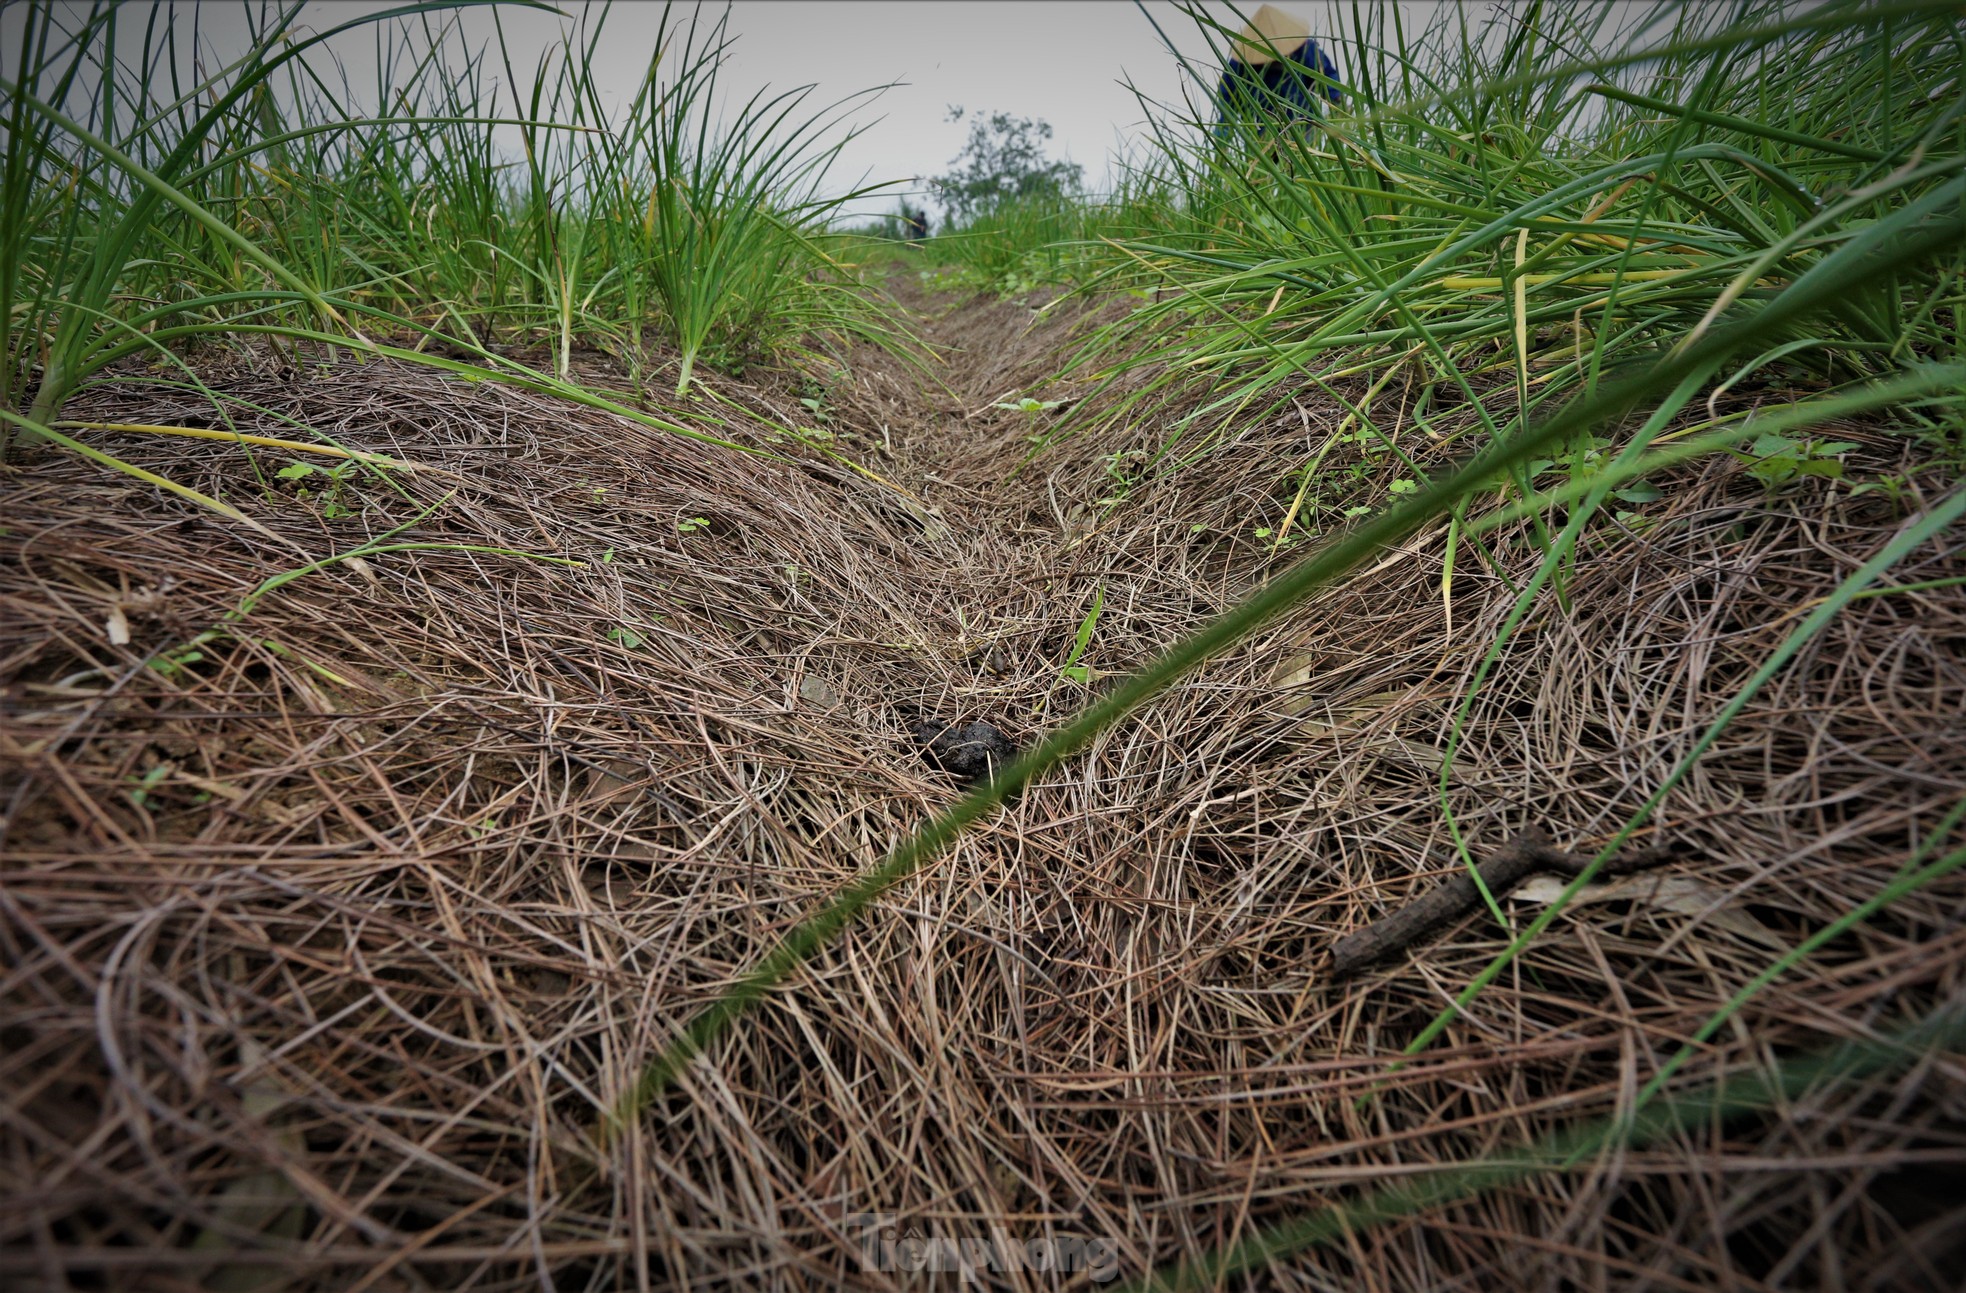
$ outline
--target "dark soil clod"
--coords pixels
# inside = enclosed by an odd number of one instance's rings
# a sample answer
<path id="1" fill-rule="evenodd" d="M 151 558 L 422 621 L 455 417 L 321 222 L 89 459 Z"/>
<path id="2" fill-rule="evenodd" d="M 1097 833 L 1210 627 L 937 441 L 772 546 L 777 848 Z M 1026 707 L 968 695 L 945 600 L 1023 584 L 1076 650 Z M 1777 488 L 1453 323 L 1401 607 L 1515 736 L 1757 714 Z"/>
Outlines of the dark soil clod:
<path id="1" fill-rule="evenodd" d="M 921 746 L 924 760 L 970 786 L 985 783 L 1017 754 L 1017 746 L 1002 730 L 987 722 L 950 723 L 936 717 L 924 715 L 915 718 L 909 727 L 913 737 Z"/>

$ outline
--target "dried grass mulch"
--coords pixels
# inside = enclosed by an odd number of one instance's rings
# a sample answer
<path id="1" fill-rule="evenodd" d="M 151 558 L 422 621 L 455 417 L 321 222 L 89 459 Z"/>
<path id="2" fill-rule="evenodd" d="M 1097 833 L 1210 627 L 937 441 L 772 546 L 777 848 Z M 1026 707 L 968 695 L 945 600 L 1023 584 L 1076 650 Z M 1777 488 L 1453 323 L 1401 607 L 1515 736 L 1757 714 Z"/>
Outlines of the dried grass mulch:
<path id="1" fill-rule="evenodd" d="M 1085 696 L 1056 669 L 1097 589 L 1105 603 L 1088 661 L 1126 670 L 1231 602 L 1264 568 L 1242 528 L 1277 500 L 1315 419 L 1249 424 L 1230 451 L 1106 511 L 1106 456 L 1154 442 L 1155 425 L 1122 426 L 1023 462 L 1028 424 L 987 405 L 1039 377 L 1062 335 L 1023 331 L 1029 313 L 982 305 L 950 316 L 948 386 L 924 391 L 871 357 L 833 398 L 845 443 L 933 511 L 815 454 L 790 463 L 698 445 L 550 401 L 387 364 L 211 374 L 231 394 L 430 469 L 360 483 L 333 519 L 318 496 L 250 506 L 297 546 L 291 552 L 61 456 L 8 478 L 0 567 L 0 857 L 0 1280 L 53 1287 L 606 1288 L 629 1285 L 884 1287 L 907 1278 L 863 1269 L 849 1217 L 884 1212 L 929 1235 L 1110 1238 L 1131 1274 L 1367 1187 L 1515 1146 L 1620 1106 L 1682 1039 L 1783 948 L 1874 892 L 1966 788 L 1966 607 L 1954 588 L 1860 600 L 1761 694 L 1655 818 L 1688 858 L 1571 910 L 1422 1057 L 1390 1076 L 1386 1064 L 1507 940 L 1481 915 L 1348 982 L 1327 973 L 1329 943 L 1410 900 L 1455 866 L 1447 809 L 1479 852 L 1529 824 L 1588 849 L 1648 795 L 1795 619 L 1903 524 L 1887 503 L 1813 485 L 1778 495 L 1719 465 L 1682 474 L 1640 530 L 1594 529 L 1561 609 L 1545 599 L 1476 698 L 1444 803 L 1436 785 L 1450 718 L 1536 554 L 1525 533 L 1499 536 L 1492 569 L 1464 554 L 1443 602 L 1440 531 L 1426 533 L 1112 729 L 879 904 L 695 1066 L 630 1139 L 602 1148 L 595 1120 L 653 1052 L 798 919 L 957 792 L 910 749 L 902 706 L 1034 732 Z M 1767 1118 L 1708 1128 L 1383 1226 L 1259 1272 L 1269 1287 L 1948 1288 L 1966 1250 L 1966 1086 L 1957 1057 L 1937 1054 L 1903 1073 L 1815 1092 Z M 1772 984 L 1687 1072 L 1689 1085 L 1889 1027 L 1960 998 L 1966 886 L 1953 878 L 1914 897 Z M 104 443 L 185 484 L 255 498 L 236 447 L 133 438 Z M 333 565 L 269 592 L 243 621 L 222 618 L 269 576 L 407 521 L 444 499 L 396 540 L 507 549 L 585 563 L 428 548 Z M 186 396 L 128 385 L 71 414 L 166 422 L 202 411 Z M 1894 571 L 1903 583 L 1962 573 L 1954 535 Z M 769 414 L 787 392 L 732 386 L 732 397 Z M 1037 1288 L 1058 1276 L 1000 1269 L 986 1281 Z M 1903 447 L 1855 428 L 1875 466 Z"/>

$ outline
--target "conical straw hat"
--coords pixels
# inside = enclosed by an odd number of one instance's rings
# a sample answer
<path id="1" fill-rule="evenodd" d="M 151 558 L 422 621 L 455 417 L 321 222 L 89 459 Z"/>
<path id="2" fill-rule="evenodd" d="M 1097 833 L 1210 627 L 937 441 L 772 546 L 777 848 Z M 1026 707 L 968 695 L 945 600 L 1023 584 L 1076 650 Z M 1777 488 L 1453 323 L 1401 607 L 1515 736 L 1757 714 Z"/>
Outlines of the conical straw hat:
<path id="1" fill-rule="evenodd" d="M 1236 58 L 1247 66 L 1261 66 L 1288 56 L 1310 36 L 1306 22 L 1267 3 L 1259 7 L 1250 21 L 1242 28 L 1232 46 Z"/>

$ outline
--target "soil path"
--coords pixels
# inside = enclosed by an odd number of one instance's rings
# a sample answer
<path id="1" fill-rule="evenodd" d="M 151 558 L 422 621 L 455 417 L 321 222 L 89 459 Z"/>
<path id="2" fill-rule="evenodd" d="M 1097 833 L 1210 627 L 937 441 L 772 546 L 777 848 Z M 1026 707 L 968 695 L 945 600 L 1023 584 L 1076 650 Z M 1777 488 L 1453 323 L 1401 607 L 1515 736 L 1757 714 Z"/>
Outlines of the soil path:
<path id="1" fill-rule="evenodd" d="M 1088 380 L 1064 388 L 1050 384 L 1076 349 L 1115 309 L 1071 300 L 1003 300 L 948 290 L 934 272 L 902 270 L 889 279 L 889 289 L 935 357 L 927 375 L 912 373 L 886 355 L 856 355 L 857 380 L 843 417 L 860 428 L 860 444 L 882 444 L 867 463 L 929 505 L 937 521 L 919 540 L 947 573 L 940 585 L 963 664 L 984 663 L 1001 700 L 1014 692 L 1026 722 L 1040 697 L 1052 713 L 1081 704 L 1088 690 L 1056 673 L 1096 597 L 1102 602 L 1096 651 L 1087 656 L 1093 678 L 1135 668 L 1232 602 L 1246 579 L 1230 577 L 1234 562 L 1193 560 L 1185 548 L 1165 548 L 1166 516 L 1135 517 L 1118 527 L 1105 520 L 1121 488 L 1116 460 L 1144 460 L 1151 436 L 1109 426 L 1050 450 L 1037 443 L 1058 426 L 1055 412 L 1028 414 L 1000 407 L 1029 395 L 1066 406 Z M 947 702 L 951 717 L 981 717 L 990 697 L 960 686 Z"/>

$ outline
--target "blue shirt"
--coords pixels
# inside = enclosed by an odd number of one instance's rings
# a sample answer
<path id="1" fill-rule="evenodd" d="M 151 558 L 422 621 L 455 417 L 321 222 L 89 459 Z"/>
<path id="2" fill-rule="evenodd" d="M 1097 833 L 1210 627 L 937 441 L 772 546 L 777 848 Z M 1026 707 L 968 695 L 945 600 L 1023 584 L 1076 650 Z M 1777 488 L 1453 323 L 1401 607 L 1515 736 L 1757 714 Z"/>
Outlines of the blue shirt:
<path id="1" fill-rule="evenodd" d="M 1315 40 L 1306 40 L 1287 57 L 1254 68 L 1232 58 L 1217 88 L 1218 124 L 1231 120 L 1260 121 L 1268 115 L 1304 121 L 1317 117 L 1325 98 L 1335 105 L 1341 101 L 1337 67 L 1319 48 Z M 1314 79 L 1318 73 L 1331 80 L 1331 85 L 1321 85 Z"/>

